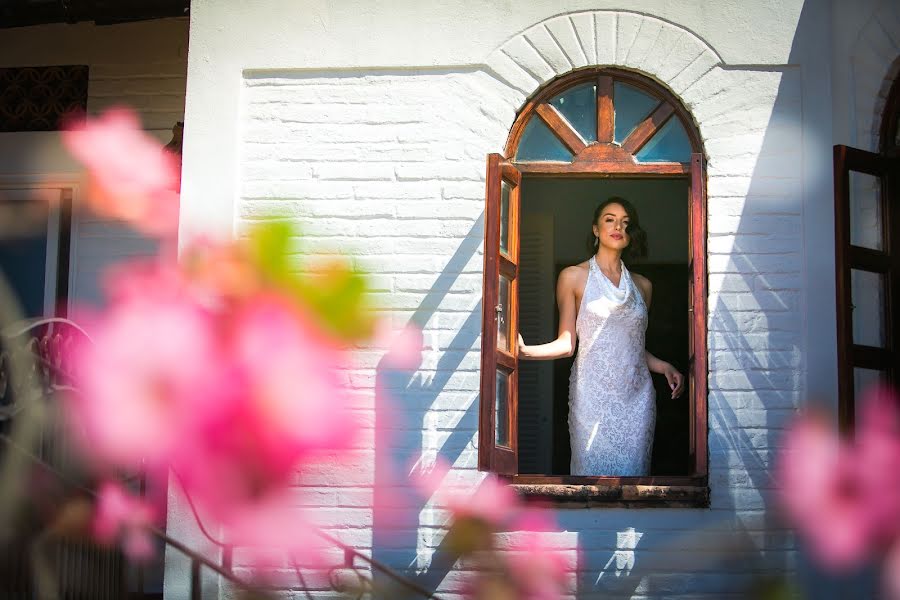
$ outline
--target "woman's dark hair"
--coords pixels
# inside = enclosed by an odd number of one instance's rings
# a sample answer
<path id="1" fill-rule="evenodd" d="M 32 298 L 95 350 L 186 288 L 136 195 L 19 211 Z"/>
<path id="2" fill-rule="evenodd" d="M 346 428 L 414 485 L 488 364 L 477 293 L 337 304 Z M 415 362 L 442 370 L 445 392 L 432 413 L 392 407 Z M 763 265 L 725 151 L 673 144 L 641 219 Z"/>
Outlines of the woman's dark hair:
<path id="1" fill-rule="evenodd" d="M 629 218 L 629 222 L 626 231 L 630 239 L 630 244 L 623 250 L 622 260 L 626 262 L 636 258 L 644 258 L 647 254 L 647 236 L 645 231 L 641 228 L 637 211 L 631 203 L 623 198 L 616 196 L 612 196 L 600 203 L 594 212 L 592 226 L 597 223 L 605 208 L 611 204 L 618 204 L 622 206 Z M 597 252 L 599 245 L 599 240 L 590 230 L 588 239 L 588 243 L 592 254 Z"/>

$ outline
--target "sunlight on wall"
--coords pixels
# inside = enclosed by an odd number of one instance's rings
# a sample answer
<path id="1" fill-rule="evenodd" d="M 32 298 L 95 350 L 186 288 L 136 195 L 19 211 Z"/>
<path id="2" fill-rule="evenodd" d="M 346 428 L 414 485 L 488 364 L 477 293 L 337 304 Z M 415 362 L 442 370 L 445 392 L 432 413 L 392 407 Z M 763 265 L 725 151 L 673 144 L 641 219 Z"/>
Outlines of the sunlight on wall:
<path id="1" fill-rule="evenodd" d="M 595 583 L 599 583 L 603 577 L 610 574 L 616 577 L 628 577 L 635 565 L 635 556 L 634 552 L 644 533 L 636 531 L 634 527 L 628 527 L 623 531 L 617 532 L 617 540 L 616 549 L 608 561 L 599 574 Z"/>

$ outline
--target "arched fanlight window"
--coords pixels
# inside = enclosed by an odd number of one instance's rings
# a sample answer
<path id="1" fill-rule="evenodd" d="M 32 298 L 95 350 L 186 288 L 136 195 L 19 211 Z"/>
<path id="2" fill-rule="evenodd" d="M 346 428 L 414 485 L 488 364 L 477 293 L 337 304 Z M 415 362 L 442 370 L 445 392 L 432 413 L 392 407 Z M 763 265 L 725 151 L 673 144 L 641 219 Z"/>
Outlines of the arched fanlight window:
<path id="1" fill-rule="evenodd" d="M 686 173 L 693 154 L 701 151 L 698 137 L 686 111 L 668 91 L 645 78 L 629 72 L 610 69 L 584 71 L 552 83 L 525 105 L 511 131 L 506 148 L 506 156 L 520 167 L 523 172 L 566 172 L 603 171 L 607 173 L 627 172 L 668 175 Z"/>
<path id="2" fill-rule="evenodd" d="M 706 182 L 705 163 L 699 136 L 687 111 L 668 90 L 646 77 L 620 69 L 590 68 L 561 77 L 537 92 L 523 107 L 512 126 L 503 154 L 488 155 L 486 180 L 485 247 L 479 436 L 479 468 L 509 477 L 514 484 L 536 487 L 538 495 L 554 496 L 553 486 L 563 484 L 615 486 L 651 484 L 658 487 L 661 495 L 650 500 L 698 507 L 708 504 L 707 393 Z M 522 190 L 531 176 L 549 177 L 600 178 L 619 177 L 630 180 L 653 177 L 684 181 L 687 229 L 684 262 L 687 268 L 688 350 L 689 438 L 685 473 L 675 476 L 615 477 L 601 475 L 589 477 L 519 471 L 519 359 L 515 341 L 519 332 L 519 295 L 522 260 Z M 667 495 L 670 489 L 682 495 L 673 500 Z"/>

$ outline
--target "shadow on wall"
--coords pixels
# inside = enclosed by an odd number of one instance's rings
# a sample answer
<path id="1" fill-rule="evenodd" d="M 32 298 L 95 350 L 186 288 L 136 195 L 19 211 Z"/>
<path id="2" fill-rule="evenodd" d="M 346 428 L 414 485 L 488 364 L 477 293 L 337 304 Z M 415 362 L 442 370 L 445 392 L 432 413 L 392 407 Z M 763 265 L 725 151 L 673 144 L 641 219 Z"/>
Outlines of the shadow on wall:
<path id="1" fill-rule="evenodd" d="M 433 544 L 431 540 L 439 538 L 442 521 L 436 521 L 425 511 L 427 500 L 410 479 L 410 469 L 424 455 L 454 466 L 465 450 L 474 451 L 478 422 L 478 398 L 455 399 L 445 407 L 436 402 L 453 376 L 460 374 L 460 368 L 467 355 L 471 358 L 475 344 L 481 334 L 481 301 L 467 313 L 440 313 L 440 307 L 452 284 L 477 252 L 483 240 L 483 215 L 473 225 L 409 320 L 408 325 L 423 331 L 433 318 L 465 316 L 454 337 L 441 351 L 429 380 L 414 371 L 391 368 L 391 356 L 384 356 L 376 370 L 376 418 L 374 500 L 372 552 L 373 558 L 399 569 L 417 584 L 434 591 L 450 572 L 456 559 L 442 544 Z M 406 590 L 394 588 L 391 580 L 377 572 L 373 574 L 378 589 L 391 589 L 390 597 L 401 598 Z M 464 372 L 466 376 L 478 377 L 477 365 L 474 372 Z M 448 391 L 453 398 L 465 393 Z M 460 389 L 472 389 L 467 383 Z"/>
<path id="2" fill-rule="evenodd" d="M 823 599 L 876 597 L 875 579 L 869 569 L 839 577 L 819 570 L 810 564 L 777 512 L 772 471 L 784 428 L 807 399 L 803 389 L 823 390 L 805 382 L 812 359 L 816 372 L 834 367 L 821 365 L 830 355 L 826 348 L 812 358 L 803 351 L 809 327 L 833 324 L 833 217 L 831 171 L 831 104 L 806 102 L 810 89 L 801 90 L 801 74 L 797 66 L 766 70 L 780 75 L 773 111 L 761 128 L 748 131 L 748 115 L 752 114 L 753 90 L 747 90 L 745 106 L 729 106 L 718 113 L 703 116 L 704 127 L 729 133 L 709 141 L 726 150 L 712 157 L 710 182 L 708 258 L 710 290 L 709 321 L 710 390 L 708 399 L 711 506 L 709 512 L 690 509 L 599 512 L 579 534 L 581 559 L 577 597 L 668 597 L 681 594 L 714 598 L 758 592 L 772 577 L 796 575 L 805 597 Z M 831 33 L 827 15 L 811 2 L 803 6 L 788 63 L 810 69 L 803 79 L 818 75 L 816 65 L 827 64 L 813 55 Z M 751 133 L 760 133 L 762 141 L 748 181 L 732 164 L 747 150 L 739 145 Z M 576 514 L 562 515 L 563 526 L 577 527 L 586 521 Z M 817 200 L 816 215 L 804 214 L 804 187 L 808 198 Z M 820 248 L 822 256 L 806 257 L 803 249 Z"/>

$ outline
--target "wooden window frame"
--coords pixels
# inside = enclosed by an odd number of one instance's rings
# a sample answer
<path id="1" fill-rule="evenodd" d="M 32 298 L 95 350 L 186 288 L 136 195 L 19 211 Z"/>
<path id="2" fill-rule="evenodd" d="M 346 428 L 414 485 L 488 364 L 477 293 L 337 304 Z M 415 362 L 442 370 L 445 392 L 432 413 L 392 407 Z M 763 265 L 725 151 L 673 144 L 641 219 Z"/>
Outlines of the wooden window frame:
<path id="1" fill-rule="evenodd" d="M 673 94 L 644 77 L 628 71 L 609 68 L 586 68 L 551 82 L 524 105 L 510 131 L 503 155 L 489 154 L 486 182 L 485 237 L 481 397 L 479 429 L 479 470 L 495 472 L 509 481 L 521 494 L 564 506 L 640 506 L 705 507 L 709 505 L 708 470 L 708 387 L 706 209 L 706 171 L 701 142 L 690 115 Z M 516 262 L 518 258 L 518 186 L 523 175 L 536 176 L 594 178 L 622 177 L 639 179 L 682 178 L 690 182 L 689 202 L 690 342 L 690 365 L 687 376 L 690 412 L 690 473 L 682 476 L 611 477 L 607 476 L 518 475 L 517 470 L 517 439 L 512 439 L 512 458 L 500 458 L 494 443 L 495 372 L 500 358 L 507 360 L 512 372 L 518 373 L 518 355 L 514 344 L 510 354 L 497 350 L 495 309 L 500 268 L 499 245 L 499 190 L 501 179 L 516 180 L 515 211 L 511 211 L 509 228 Z M 588 145 L 548 101 L 566 90 L 591 81 L 597 84 L 597 141 Z M 660 100 L 658 106 L 619 144 L 614 142 L 614 82 L 625 82 Z M 637 162 L 635 155 L 671 117 L 680 119 L 692 146 L 691 162 Z M 574 157 L 570 163 L 543 161 L 516 162 L 514 158 L 525 127 L 531 118 L 540 118 Z M 511 383 L 514 394 L 508 406 L 511 435 L 517 436 L 517 384 Z M 518 319 L 512 319 L 510 338 L 517 339 Z M 515 302 L 514 318 L 518 311 L 516 292 L 510 302 Z"/>
<path id="2" fill-rule="evenodd" d="M 838 391 L 838 419 L 840 430 L 851 437 L 855 427 L 856 402 L 854 384 L 854 368 L 865 368 L 885 371 L 888 381 L 896 385 L 900 380 L 900 316 L 894 308 L 900 296 L 900 150 L 894 137 L 900 117 L 900 77 L 892 84 L 882 118 L 880 133 L 879 154 L 841 145 L 835 145 L 833 150 L 835 227 L 835 251 Z M 853 339 L 851 271 L 855 269 L 882 274 L 886 277 L 885 295 L 883 303 L 884 325 L 888 338 L 886 347 L 882 348 L 855 344 Z M 883 225 L 881 250 L 851 245 L 850 172 L 865 173 L 881 180 L 879 203 Z"/>

